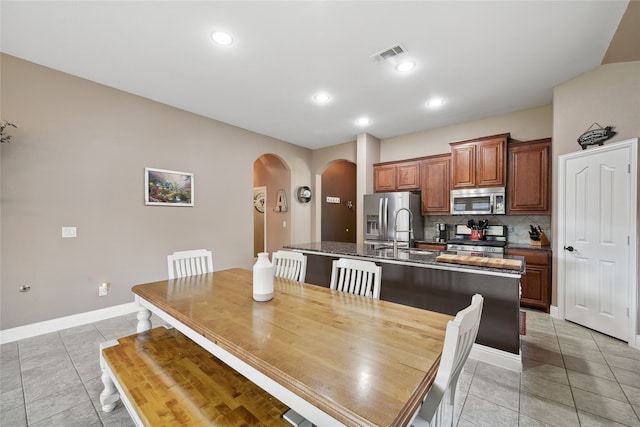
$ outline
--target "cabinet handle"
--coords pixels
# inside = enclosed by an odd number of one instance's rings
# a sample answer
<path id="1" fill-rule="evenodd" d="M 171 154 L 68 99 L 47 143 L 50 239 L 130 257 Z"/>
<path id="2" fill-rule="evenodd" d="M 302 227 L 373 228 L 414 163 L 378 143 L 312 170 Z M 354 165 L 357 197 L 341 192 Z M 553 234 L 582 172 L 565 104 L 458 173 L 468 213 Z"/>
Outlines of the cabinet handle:
<path id="1" fill-rule="evenodd" d="M 575 250 L 573 246 L 564 246 L 564 249 L 570 252 L 573 252 Z"/>

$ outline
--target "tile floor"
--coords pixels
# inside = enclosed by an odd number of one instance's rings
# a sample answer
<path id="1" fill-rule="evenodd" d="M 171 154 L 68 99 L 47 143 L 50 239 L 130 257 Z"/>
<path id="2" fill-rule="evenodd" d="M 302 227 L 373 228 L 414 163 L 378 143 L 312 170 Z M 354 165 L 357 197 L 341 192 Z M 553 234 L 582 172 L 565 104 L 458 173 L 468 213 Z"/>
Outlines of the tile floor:
<path id="1" fill-rule="evenodd" d="M 460 379 L 456 405 L 459 427 L 474 426 L 640 426 L 640 352 L 619 341 L 568 322 L 556 320 L 541 312 L 527 311 L 527 335 L 522 337 L 523 373 L 517 373 L 470 359 Z M 0 425 L 4 427 L 79 426 L 133 426 L 132 421 L 121 404 L 111 413 L 101 412 L 99 404 L 99 394 L 102 389 L 98 359 L 99 342 L 135 333 L 136 318 L 133 314 L 2 345 L 0 361 Z"/>

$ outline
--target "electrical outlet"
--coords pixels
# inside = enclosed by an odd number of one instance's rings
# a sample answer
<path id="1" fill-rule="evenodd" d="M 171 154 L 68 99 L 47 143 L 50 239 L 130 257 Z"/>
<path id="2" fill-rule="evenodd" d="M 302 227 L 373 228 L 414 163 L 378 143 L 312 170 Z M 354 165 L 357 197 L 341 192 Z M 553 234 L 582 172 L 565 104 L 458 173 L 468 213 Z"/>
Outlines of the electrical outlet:
<path id="1" fill-rule="evenodd" d="M 104 282 L 99 285 L 98 297 L 99 296 L 106 296 L 108 293 L 109 288 L 110 284 L 109 282 Z"/>

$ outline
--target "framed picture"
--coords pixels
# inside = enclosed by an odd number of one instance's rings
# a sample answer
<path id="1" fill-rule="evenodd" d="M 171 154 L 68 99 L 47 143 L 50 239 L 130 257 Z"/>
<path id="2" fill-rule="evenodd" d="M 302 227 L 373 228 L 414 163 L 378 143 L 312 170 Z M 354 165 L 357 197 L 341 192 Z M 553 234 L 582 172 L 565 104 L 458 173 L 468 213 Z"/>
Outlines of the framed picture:
<path id="1" fill-rule="evenodd" d="M 175 206 L 194 206 L 194 189 L 193 174 L 184 172 L 150 168 L 145 168 L 145 205 Z"/>

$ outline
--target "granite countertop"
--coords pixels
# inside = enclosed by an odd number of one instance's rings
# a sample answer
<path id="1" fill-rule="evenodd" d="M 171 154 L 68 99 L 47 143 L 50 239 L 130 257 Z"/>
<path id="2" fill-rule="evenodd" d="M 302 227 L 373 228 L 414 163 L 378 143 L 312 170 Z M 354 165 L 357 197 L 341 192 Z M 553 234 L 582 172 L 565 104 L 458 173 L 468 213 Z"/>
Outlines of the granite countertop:
<path id="1" fill-rule="evenodd" d="M 516 274 L 521 275 L 525 273 L 525 264 L 524 257 L 518 256 L 504 255 L 503 258 L 508 259 L 522 260 L 522 267 L 520 271 L 507 269 L 475 266 L 469 265 L 453 264 L 436 261 L 436 257 L 441 254 L 455 254 L 455 252 L 441 251 L 410 248 L 400 248 L 396 258 L 392 248 L 373 249 L 373 245 L 341 242 L 325 241 L 302 244 L 286 245 L 283 248 L 307 252 L 314 252 L 324 254 L 339 255 L 367 258 L 375 261 L 390 262 L 416 266 L 432 267 L 450 269 L 456 269 L 471 270 L 486 273 Z"/>
<path id="2" fill-rule="evenodd" d="M 533 250 L 550 251 L 552 246 L 535 246 L 525 242 L 507 242 L 505 249 L 526 249 Z M 415 240 L 414 243 L 419 243 L 437 245 L 447 245 L 447 242 L 437 242 L 433 240 Z"/>

